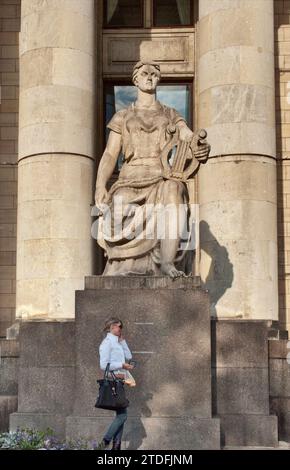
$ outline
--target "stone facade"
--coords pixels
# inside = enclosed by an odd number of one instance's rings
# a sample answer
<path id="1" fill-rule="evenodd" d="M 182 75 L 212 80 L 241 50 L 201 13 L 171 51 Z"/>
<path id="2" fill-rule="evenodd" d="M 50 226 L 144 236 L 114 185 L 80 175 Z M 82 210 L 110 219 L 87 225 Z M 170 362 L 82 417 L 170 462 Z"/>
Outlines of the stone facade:
<path id="1" fill-rule="evenodd" d="M 20 29 L 20 8 L 21 0 L 7 0 L 0 3 L 0 49 L 1 53 L 0 64 L 1 100 L 0 109 L 0 228 L 0 337 L 6 337 L 6 329 L 15 321 L 16 289 L 16 222 L 17 200 L 17 164 L 18 130 L 18 113 L 19 103 L 18 99 L 19 89 L 19 44 L 18 33 Z"/>
<path id="2" fill-rule="evenodd" d="M 276 443 L 277 422 L 270 412 L 279 416 L 279 438 L 290 441 L 289 368 L 287 361 L 287 340 L 271 340 L 267 358 L 266 322 L 275 320 L 281 329 L 290 329 L 290 0 L 199 0 L 199 20 L 194 27 L 161 30 L 125 31 L 101 30 L 102 2 L 91 0 L 2 0 L 0 7 L 0 72 L 1 76 L 0 141 L 0 337 L 5 337 L 7 328 L 17 319 L 49 320 L 40 333 L 46 338 L 46 329 L 53 320 L 53 337 L 61 321 L 60 336 L 72 327 L 75 310 L 75 291 L 83 288 L 84 276 L 94 273 L 94 246 L 90 237 L 90 206 L 93 201 L 95 155 L 103 150 L 99 143 L 102 132 L 102 79 L 128 78 L 134 61 L 150 58 L 162 60 L 166 78 L 195 79 L 195 113 L 198 125 L 207 129 L 212 151 L 210 163 L 204 167 L 193 189 L 201 210 L 202 251 L 200 267 L 204 284 L 211 293 L 211 316 L 229 320 L 229 325 L 221 323 L 225 333 L 234 321 L 249 321 L 246 337 L 259 347 L 259 341 L 253 332 L 262 329 L 264 340 L 257 369 L 246 361 L 241 365 L 234 354 L 229 364 L 223 359 L 223 351 L 218 349 L 222 361 L 219 366 L 213 361 L 213 377 L 218 377 L 215 399 L 216 413 L 221 416 L 222 433 L 227 432 L 226 445 L 243 445 L 256 442 L 250 435 L 262 420 L 269 431 L 259 443 Z M 2 339 L 0 419 L 7 424 L 8 414 L 16 408 L 17 344 L 10 349 Z M 228 398 L 227 393 L 237 382 L 252 398 L 262 386 L 264 395 L 249 408 L 247 403 Z M 60 357 L 52 357 L 51 369 L 42 372 L 51 374 L 50 390 L 55 391 L 58 365 L 75 367 L 68 359 L 68 350 L 59 349 Z M 33 424 L 28 394 L 22 388 L 19 412 L 24 411 Z M 247 430 L 239 443 L 231 421 L 237 412 L 240 416 L 239 427 Z M 37 409 L 39 423 L 50 422 L 48 414 L 54 414 L 52 394 L 52 409 Z M 63 432 L 65 421 L 63 414 L 53 421 Z M 20 377 L 25 387 L 25 362 L 22 356 Z M 18 98 L 19 64 L 21 71 L 20 108 Z M 241 336 L 237 322 L 234 346 Z M 270 384 L 270 409 L 266 391 Z M 18 150 L 18 112 L 20 117 Z M 64 378 L 71 385 L 72 376 Z M 22 22 L 19 47 L 20 16 Z"/>
<path id="3" fill-rule="evenodd" d="M 289 244 L 290 238 L 290 2 L 285 0 L 277 0 L 274 2 L 275 12 L 275 66 L 276 88 L 276 135 L 277 157 L 277 181 L 278 203 L 278 245 L 279 249 L 278 253 L 279 267 L 279 317 L 282 326 L 289 330 L 290 322 L 290 250 Z"/>
<path id="4" fill-rule="evenodd" d="M 21 4 L 20 0 L 5 0 L 1 6 L 1 67 L 2 89 L 1 118 L 1 231 L 1 248 L 0 255 L 1 275 L 0 294 L 1 298 L 0 307 L 0 335 L 5 336 L 6 328 L 12 324 L 15 318 L 16 294 L 15 272 L 16 256 L 16 229 L 17 165 L 16 167 L 18 124 L 18 71 L 19 67 L 18 34 L 20 27 L 20 10 Z M 278 226 L 279 258 L 279 318 L 282 328 L 288 327 L 289 310 L 287 306 L 289 302 L 288 270 L 289 264 L 288 242 L 289 222 L 287 216 L 289 170 L 288 166 L 289 146 L 290 139 L 289 132 L 289 104 L 287 100 L 289 77 L 289 15 L 289 1 L 283 0 L 274 0 L 274 13 L 275 23 L 274 28 L 276 68 L 276 150 L 262 149 L 257 142 L 257 148 L 254 153 L 267 155 L 272 154 L 278 156 L 277 175 L 278 223 L 273 225 L 275 213 L 266 215 L 267 210 L 275 207 L 275 182 L 273 178 L 269 179 L 269 172 L 264 175 L 266 180 L 271 186 L 264 187 L 262 181 L 266 162 L 262 162 L 258 180 L 262 182 L 259 191 L 265 191 L 272 194 L 270 204 L 264 204 L 264 209 L 256 207 L 251 202 L 251 209 L 247 209 L 248 214 L 252 214 L 254 209 L 260 211 L 259 227 L 255 225 L 251 228 L 253 218 L 244 224 L 249 225 L 248 236 L 252 229 L 256 235 L 252 239 L 254 252 L 258 255 L 258 251 L 254 249 L 255 239 L 259 245 L 257 227 L 262 231 L 260 241 L 264 232 L 269 231 L 269 220 L 272 220 L 271 232 L 272 242 L 275 247 L 275 232 Z M 37 134 L 43 135 L 44 130 L 40 132 L 36 110 L 38 106 L 43 116 L 42 102 L 45 96 L 45 101 L 55 99 L 46 95 L 52 91 L 51 84 L 54 84 L 53 93 L 57 93 L 57 87 L 60 91 L 63 86 L 68 86 L 70 91 L 79 89 L 79 93 L 86 95 L 92 87 L 84 76 L 78 78 L 74 75 L 73 83 L 71 78 L 75 72 L 70 73 L 66 67 L 66 72 L 70 77 L 71 85 L 64 74 L 64 70 L 58 68 L 58 55 L 70 50 L 78 51 L 77 38 L 69 39 L 68 35 L 66 40 L 60 44 L 52 43 L 51 35 L 58 37 L 57 30 L 53 30 L 39 41 L 40 48 L 36 45 L 30 46 L 31 40 L 23 30 L 22 39 L 21 56 L 23 75 L 22 111 L 21 124 L 24 130 L 20 132 L 21 142 L 21 150 L 19 154 L 20 159 L 25 158 L 18 163 L 21 168 L 21 178 L 20 185 L 26 185 L 26 170 L 32 168 L 36 170 L 37 165 L 30 166 L 28 156 L 45 152 L 47 156 L 40 160 L 43 164 L 45 158 L 46 163 L 54 166 L 53 159 L 57 158 L 58 166 L 60 162 L 59 155 L 63 152 L 61 172 L 65 171 L 67 155 L 71 155 L 70 164 L 81 154 L 94 155 L 94 150 L 88 152 L 85 145 L 82 149 L 72 143 L 73 148 L 69 149 L 65 141 L 57 143 L 57 139 L 53 144 L 48 141 L 40 148 L 36 139 L 25 136 L 29 129 Z M 67 235 L 55 233 L 54 223 L 48 227 L 44 224 L 43 229 L 47 235 L 48 228 L 52 234 L 50 239 L 43 239 L 42 233 L 27 233 L 26 229 L 22 224 L 26 216 L 21 214 L 19 228 L 18 245 L 18 271 L 19 275 L 18 290 L 18 316 L 32 315 L 73 316 L 73 289 L 79 287 L 81 280 L 77 280 L 76 271 L 76 266 L 68 267 L 69 271 L 59 274 L 51 267 L 50 271 L 30 273 L 22 269 L 22 261 L 28 257 L 37 256 L 39 261 L 49 249 L 58 266 L 67 264 L 63 256 L 66 251 L 69 258 L 73 252 L 75 259 L 76 249 L 71 241 L 67 240 L 65 250 L 63 244 L 58 237 L 67 237 Z M 267 289 L 268 295 L 265 303 L 269 306 L 272 301 L 272 307 L 267 309 L 262 304 L 258 293 L 258 282 L 255 290 L 256 294 L 252 298 L 244 301 L 244 306 L 241 311 L 241 297 L 236 282 L 241 286 L 241 278 L 237 268 L 238 264 L 235 260 L 234 248 L 220 238 L 219 245 L 227 250 L 227 259 L 218 259 L 221 254 L 217 254 L 216 262 L 228 264 L 227 273 L 218 273 L 218 279 L 208 277 L 208 256 L 212 257 L 211 243 L 206 238 L 211 234 L 206 235 L 206 227 L 204 227 L 206 249 L 202 259 L 202 273 L 212 293 L 213 298 L 212 313 L 222 316 L 231 310 L 230 316 L 248 315 L 250 317 L 265 317 L 277 319 L 277 303 L 275 281 L 271 288 Z M 172 67 L 174 62 L 175 55 L 178 54 L 183 57 L 181 49 L 176 46 L 175 35 L 181 46 L 184 42 L 185 52 L 195 48 L 194 43 L 197 43 L 197 56 L 196 61 L 198 69 L 197 78 L 200 94 L 197 100 L 197 107 L 200 124 L 210 127 L 210 122 L 205 114 L 207 107 L 207 80 L 203 80 L 203 62 L 211 57 L 207 52 L 212 50 L 207 34 L 212 34 L 208 28 L 208 22 L 210 18 L 215 18 L 214 22 L 226 20 L 227 10 L 224 5 L 233 7 L 233 3 L 229 4 L 221 1 L 212 6 L 207 10 L 206 1 L 202 0 L 199 5 L 200 19 L 194 32 L 187 32 L 185 36 L 180 29 L 173 33 L 172 48 L 168 49 L 165 64 L 165 75 L 174 76 Z M 42 209 L 35 201 L 35 196 L 29 196 L 27 201 L 19 200 L 20 208 L 33 214 L 33 220 L 39 219 L 38 213 L 44 211 L 47 220 L 53 212 L 56 223 L 64 212 L 68 213 L 65 201 L 67 196 L 53 196 L 53 180 L 47 193 L 42 195 L 46 200 Z M 110 65 L 114 63 L 113 58 L 117 55 L 113 48 L 122 43 L 114 43 L 112 31 L 105 31 L 103 40 L 104 76 L 110 77 L 128 73 L 126 50 L 122 51 L 120 58 L 120 64 L 124 61 L 124 65 Z M 23 29 L 33 35 L 36 33 L 33 26 L 36 16 L 42 21 L 48 20 L 51 11 L 51 7 L 56 8 L 56 4 L 50 6 L 48 11 L 44 10 L 44 3 L 35 2 L 35 12 L 32 2 L 24 2 L 22 15 L 23 19 Z M 241 15 L 250 15 L 251 3 L 244 2 L 245 9 L 236 8 L 235 15 L 235 22 L 236 26 L 229 37 L 230 31 L 227 32 L 227 37 L 222 40 L 222 28 L 218 29 L 220 38 L 218 44 L 233 43 L 233 49 L 236 39 L 242 46 L 243 38 L 235 37 Z M 208 178 L 207 173 L 211 170 L 204 168 L 204 173 L 200 179 L 199 197 L 205 221 L 209 224 L 211 207 L 210 195 L 203 193 L 203 180 Z M 66 126 L 66 118 L 60 108 L 57 119 L 53 114 L 49 107 L 45 111 L 48 120 L 53 121 L 45 127 L 52 129 L 59 122 Z M 175 69 L 175 73 L 185 76 L 193 73 L 194 63 L 193 56 L 184 56 L 185 64 L 180 66 L 180 70 Z M 238 182 L 244 192 L 250 174 L 248 170 L 249 165 L 243 157 L 237 175 L 244 175 L 245 181 Z M 264 83 L 260 91 L 255 93 L 257 100 L 257 113 L 261 108 L 259 98 L 263 90 L 269 90 L 270 79 L 266 76 L 272 73 L 263 69 L 262 74 Z M 73 25 L 77 7 L 74 1 L 73 7 L 69 7 L 67 2 L 58 3 L 57 11 L 58 16 L 70 9 L 71 20 Z M 260 38 L 257 43 L 262 41 L 261 36 L 262 32 L 259 28 L 259 21 L 258 9 L 261 2 L 256 1 L 254 11 L 258 16 L 252 15 L 252 30 L 257 32 Z M 229 173 L 230 180 L 227 184 L 237 186 L 237 182 L 231 179 L 229 169 L 232 163 L 225 164 L 225 157 L 218 167 L 222 172 L 223 178 Z M 152 39 L 158 43 L 163 51 L 166 41 L 171 40 L 169 36 L 158 31 Z M 41 300 L 32 313 L 27 306 L 35 303 L 32 292 L 36 281 Z M 225 210 L 230 212 L 229 203 L 234 197 L 243 213 L 245 201 L 242 205 L 243 196 L 229 194 L 229 200 L 225 204 Z M 215 124 L 209 135 L 213 143 L 212 155 L 217 154 L 227 155 L 228 151 L 216 148 L 214 133 Z M 143 37 L 147 40 L 142 42 L 142 54 L 146 57 L 153 49 L 149 47 L 150 43 L 149 37 Z M 92 253 L 88 247 L 86 266 L 83 271 L 86 275 L 92 268 Z M 39 67 L 42 71 L 46 70 L 45 76 L 35 75 L 32 82 L 32 68 L 45 63 L 45 67 Z M 82 70 L 92 69 L 87 61 L 89 56 L 87 48 L 82 55 L 83 61 Z M 272 261 L 269 260 L 269 269 L 273 272 L 277 258 L 274 247 L 271 251 Z M 66 299 L 60 300 L 62 296 L 61 292 L 62 288 L 67 288 L 69 282 L 72 286 L 72 290 Z M 62 103 L 61 107 L 68 117 L 81 112 L 76 108 L 76 113 L 69 111 L 68 103 Z M 85 2 L 87 7 L 82 7 L 81 15 L 85 15 L 89 12 L 93 2 Z M 244 76 L 245 86 L 252 89 L 254 84 L 249 83 L 254 79 L 253 71 L 250 79 Z M 133 41 L 133 34 L 122 35 L 122 41 Z M 88 162 L 87 171 L 87 177 L 93 181 L 92 169 Z M 274 166 L 267 160 L 268 170 L 274 175 L 276 171 Z M 244 61 L 245 70 L 250 69 L 250 59 L 245 56 Z M 249 279 L 243 290 L 252 290 L 253 282 Z M 54 77 L 49 78 L 51 60 L 53 60 L 54 68 Z M 250 301 L 259 306 L 257 311 L 251 313 Z M 50 301 L 44 299 L 40 292 L 44 292 L 48 289 Z M 75 62 L 72 57 L 65 62 L 74 68 Z M 100 24 L 98 7 L 95 12 L 96 24 Z M 217 106 L 225 102 L 219 92 Z M 243 151 L 247 153 L 247 149 L 243 149 L 237 145 L 236 155 Z M 265 132 L 265 139 L 261 139 L 261 145 L 266 143 L 269 133 Z M 88 193 L 86 205 L 87 209 L 92 200 Z M 264 8 L 265 3 L 263 2 L 263 14 L 267 17 L 269 10 Z M 46 55 L 52 53 L 53 47 L 56 47 L 53 59 Z M 233 175 L 236 174 L 237 165 L 233 161 Z M 258 275 L 258 280 L 265 276 L 266 282 L 267 272 Z M 70 99 L 77 105 L 77 98 L 74 94 Z M 259 199 L 259 195 L 252 193 L 253 200 Z M 231 94 L 233 100 L 239 99 L 237 94 Z M 207 73 L 207 77 L 214 77 L 215 73 Z M 38 93 L 42 84 L 44 88 L 42 93 Z M 238 239 L 238 233 L 234 233 L 232 237 Z M 219 90 L 227 93 L 225 89 L 219 86 Z M 271 0 L 265 2 L 271 8 Z M 222 236 L 221 230 L 218 226 L 214 231 L 218 230 Z M 137 40 L 141 45 L 142 35 Z M 72 49 L 67 49 L 71 40 Z M 35 156 L 34 162 L 36 164 L 39 157 Z M 86 22 L 86 16 L 82 16 L 82 21 Z M 34 149 L 30 146 L 29 141 L 33 142 Z M 218 196 L 216 192 L 213 197 L 217 200 Z M 251 159 L 253 162 L 256 158 L 253 154 Z M 242 241 L 238 252 L 242 251 Z M 265 249 L 260 255 L 265 257 Z M 247 262 L 245 258 L 244 269 L 246 269 Z M 224 298 L 219 301 L 219 293 Z M 47 264 L 43 257 L 42 265 Z M 234 75 L 232 86 L 232 92 L 234 87 Z M 51 204 L 54 199 L 53 207 L 48 208 Z M 224 165 L 227 171 L 221 170 Z M 74 224 L 72 219 L 67 223 Z M 257 126 L 256 134 L 260 134 Z M 253 34 L 251 41 L 254 46 Z M 262 59 L 261 52 L 258 60 Z M 35 187 L 36 195 L 39 190 Z M 269 34 L 267 33 L 267 40 L 269 41 Z M 235 205 L 235 212 L 239 209 Z M 227 223 L 231 224 L 231 217 Z M 258 258 L 256 262 L 261 265 Z M 228 69 L 223 64 L 224 70 Z M 85 140 L 88 144 L 89 137 Z M 59 28 L 55 22 L 55 28 Z M 70 55 L 76 53 L 70 51 Z M 222 121 L 226 117 L 224 113 Z M 38 205 L 32 210 L 32 206 Z M 70 269 L 74 273 L 70 275 Z M 216 51 L 222 52 L 221 48 Z M 212 164 L 216 163 L 213 158 Z M 64 10 L 60 7 L 62 3 Z M 220 11 L 218 5 L 222 7 Z M 269 30 L 271 21 L 269 20 Z M 88 128 L 86 123 L 84 128 Z M 64 303 L 61 308 L 60 303 Z M 34 242 L 37 238 L 38 242 Z"/>

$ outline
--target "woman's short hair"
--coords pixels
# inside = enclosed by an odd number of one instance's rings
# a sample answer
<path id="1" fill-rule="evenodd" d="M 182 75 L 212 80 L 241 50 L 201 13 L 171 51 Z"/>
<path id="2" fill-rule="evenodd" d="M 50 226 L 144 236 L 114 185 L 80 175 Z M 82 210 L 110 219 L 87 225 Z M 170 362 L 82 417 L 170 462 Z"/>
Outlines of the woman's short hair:
<path id="1" fill-rule="evenodd" d="M 121 325 L 121 327 L 123 327 L 123 323 L 122 322 L 119 318 L 115 317 L 111 317 L 105 321 L 105 326 L 104 324 L 103 332 L 109 332 L 110 330 L 111 325 L 120 323 Z"/>
<path id="2" fill-rule="evenodd" d="M 134 84 L 135 79 L 139 72 L 139 71 L 143 66 L 148 65 L 153 66 L 156 70 L 156 71 L 160 81 L 161 77 L 160 66 L 158 63 L 152 61 L 150 62 L 144 62 L 140 61 L 136 63 L 133 69 L 132 76 L 132 80 Z"/>

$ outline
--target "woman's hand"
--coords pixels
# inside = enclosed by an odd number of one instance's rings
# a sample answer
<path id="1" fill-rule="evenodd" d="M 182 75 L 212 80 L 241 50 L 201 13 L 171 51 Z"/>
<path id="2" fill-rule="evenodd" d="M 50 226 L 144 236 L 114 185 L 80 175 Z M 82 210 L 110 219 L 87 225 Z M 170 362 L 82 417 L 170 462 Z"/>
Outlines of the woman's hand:
<path id="1" fill-rule="evenodd" d="M 122 366 L 123 369 L 127 370 L 131 370 L 135 367 L 133 365 L 126 363 L 125 362 Z"/>
<path id="2" fill-rule="evenodd" d="M 203 142 L 205 143 L 200 144 L 194 152 L 194 156 L 200 163 L 204 163 L 207 161 L 210 151 L 211 147 L 210 146 L 207 142 Z"/>
<path id="3" fill-rule="evenodd" d="M 101 210 L 102 210 L 102 206 L 107 203 L 108 197 L 108 193 L 105 187 L 96 187 L 95 196 L 95 205 Z"/>

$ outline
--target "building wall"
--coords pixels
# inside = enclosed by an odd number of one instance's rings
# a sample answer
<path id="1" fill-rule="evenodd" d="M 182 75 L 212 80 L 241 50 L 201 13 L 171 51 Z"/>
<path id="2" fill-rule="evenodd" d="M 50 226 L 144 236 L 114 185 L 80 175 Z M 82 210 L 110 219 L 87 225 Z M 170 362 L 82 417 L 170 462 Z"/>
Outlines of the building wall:
<path id="1" fill-rule="evenodd" d="M 0 337 L 6 335 L 6 330 L 13 322 L 15 318 L 15 292 L 16 266 L 16 219 L 17 197 L 17 156 L 18 122 L 19 62 L 18 33 L 20 29 L 20 6 L 21 0 L 1 0 L 0 5 L 0 73 L 1 93 L 0 116 Z"/>
<path id="2" fill-rule="evenodd" d="M 274 0 L 275 14 L 275 54 L 276 62 L 275 66 L 276 82 L 276 124 L 277 146 L 277 177 L 278 199 L 278 241 L 279 253 L 278 257 L 279 267 L 279 316 L 282 327 L 290 328 L 290 0 Z"/>
<path id="3" fill-rule="evenodd" d="M 1 77 L 0 132 L 0 337 L 5 336 L 6 330 L 13 322 L 15 317 L 15 294 L 16 230 L 17 184 L 17 158 L 19 67 L 18 33 L 20 29 L 20 8 L 21 0 L 1 0 L 0 7 L 0 73 Z M 277 149 L 278 167 L 277 172 L 279 205 L 278 210 L 279 261 L 279 317 L 283 327 L 290 327 L 290 97 L 286 100 L 290 93 L 290 0 L 274 0 L 275 14 L 276 66 L 276 93 Z"/>

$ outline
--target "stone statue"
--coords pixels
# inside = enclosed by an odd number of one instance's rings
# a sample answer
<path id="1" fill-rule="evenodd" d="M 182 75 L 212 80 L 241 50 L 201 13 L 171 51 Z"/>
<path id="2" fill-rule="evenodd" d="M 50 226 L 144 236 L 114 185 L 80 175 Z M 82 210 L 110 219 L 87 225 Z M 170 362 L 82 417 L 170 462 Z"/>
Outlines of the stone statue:
<path id="1" fill-rule="evenodd" d="M 159 64 L 151 62 L 138 62 L 133 68 L 133 83 L 138 89 L 137 101 L 128 107 L 116 113 L 107 126 L 110 130 L 107 145 L 99 165 L 96 183 L 95 204 L 100 211 L 98 243 L 105 250 L 108 260 L 103 275 L 164 275 L 175 278 L 185 274 L 177 268 L 177 263 L 185 253 L 180 248 L 180 232 L 172 236 L 173 218 L 179 227 L 185 227 L 188 219 L 188 192 L 185 182 L 189 176 L 195 174 L 200 163 L 206 162 L 211 148 L 205 140 L 206 133 L 203 129 L 196 135 L 188 127 L 184 119 L 175 109 L 165 106 L 156 99 L 156 88 L 161 77 Z M 124 162 L 117 180 L 108 191 L 107 184 L 113 173 L 121 150 L 124 158 Z M 164 207 L 169 208 L 177 214 L 175 218 L 164 211 L 160 212 Z M 157 226 L 163 215 L 162 223 Z"/>

